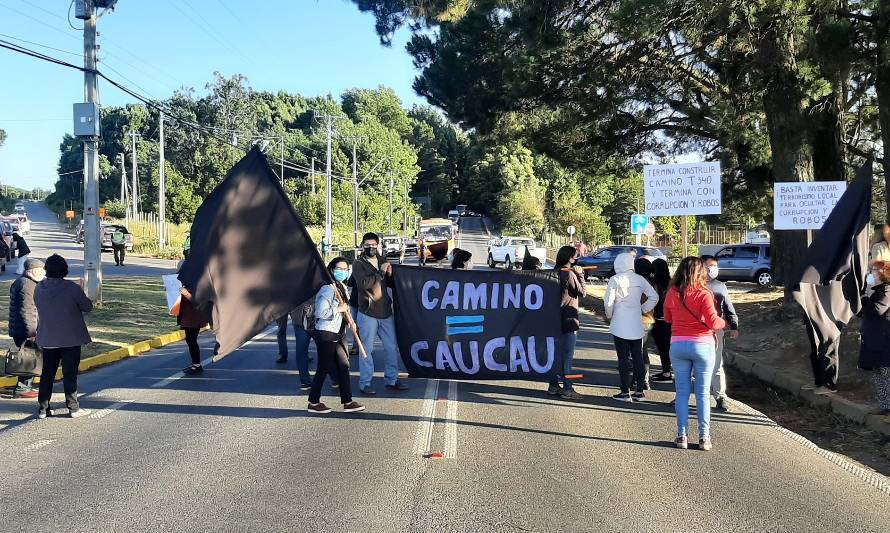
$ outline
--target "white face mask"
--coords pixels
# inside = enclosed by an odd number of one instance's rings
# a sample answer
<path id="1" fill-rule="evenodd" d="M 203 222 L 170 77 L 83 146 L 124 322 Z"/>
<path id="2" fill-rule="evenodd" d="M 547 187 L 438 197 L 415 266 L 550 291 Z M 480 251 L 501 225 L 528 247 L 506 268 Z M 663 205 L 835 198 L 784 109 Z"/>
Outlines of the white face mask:
<path id="1" fill-rule="evenodd" d="M 710 279 L 717 279 L 717 278 L 719 274 L 719 267 L 715 265 L 713 266 L 709 266 L 708 269 L 708 275 Z"/>
<path id="2" fill-rule="evenodd" d="M 877 280 L 875 275 L 873 274 L 875 273 L 869 273 L 866 278 L 866 282 L 868 286 L 873 286 L 877 284 Z"/>

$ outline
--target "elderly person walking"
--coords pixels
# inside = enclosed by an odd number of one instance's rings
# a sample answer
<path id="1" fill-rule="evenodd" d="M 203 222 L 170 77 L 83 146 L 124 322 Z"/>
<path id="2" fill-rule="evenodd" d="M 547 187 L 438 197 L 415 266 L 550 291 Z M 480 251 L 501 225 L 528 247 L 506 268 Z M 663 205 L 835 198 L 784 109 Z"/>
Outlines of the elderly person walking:
<path id="1" fill-rule="evenodd" d="M 91 410 L 81 408 L 77 396 L 77 382 L 82 345 L 92 342 L 84 320 L 84 314 L 92 310 L 93 304 L 85 295 L 81 287 L 75 283 L 64 279 L 68 274 L 68 265 L 64 258 L 54 254 L 45 261 L 46 278 L 36 287 L 34 299 L 40 320 L 37 329 L 37 343 L 43 350 L 43 364 L 38 399 L 39 406 L 38 419 L 53 415 L 50 403 L 55 376 L 60 363 L 62 365 L 65 399 L 71 419 L 88 415 Z"/>
<path id="2" fill-rule="evenodd" d="M 44 263 L 36 259 L 28 258 L 23 265 L 24 273 L 10 286 L 9 320 L 8 329 L 15 346 L 20 348 L 27 340 L 35 340 L 37 335 L 38 315 L 34 299 L 35 291 L 38 285 L 45 277 Z M 38 393 L 31 388 L 32 377 L 23 381 L 20 377 L 13 393 L 13 397 L 30 398 L 36 398 Z"/>

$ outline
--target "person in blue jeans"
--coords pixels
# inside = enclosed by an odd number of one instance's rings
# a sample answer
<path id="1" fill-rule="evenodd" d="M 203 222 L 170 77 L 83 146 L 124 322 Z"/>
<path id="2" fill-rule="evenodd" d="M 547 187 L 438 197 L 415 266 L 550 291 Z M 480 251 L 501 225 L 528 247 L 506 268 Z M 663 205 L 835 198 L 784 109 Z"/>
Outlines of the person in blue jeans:
<path id="1" fill-rule="evenodd" d="M 311 388 L 312 377 L 309 370 L 309 347 L 311 338 L 307 330 L 310 318 L 313 312 L 313 305 L 310 301 L 290 312 L 295 339 L 295 358 L 301 384 L 300 388 L 305 391 Z M 277 337 L 279 349 L 279 357 L 276 363 L 286 363 L 288 359 L 287 332 L 288 314 L 278 319 L 278 333 Z"/>
<path id="2" fill-rule="evenodd" d="M 372 354 L 374 342 L 379 336 L 384 348 L 384 381 L 387 388 L 400 391 L 408 390 L 407 386 L 398 379 L 398 363 L 399 355 L 394 322 L 392 303 L 388 288 L 392 286 L 392 267 L 379 253 L 379 237 L 374 233 L 368 233 L 363 236 L 362 242 L 363 252 L 352 265 L 352 275 L 347 283 L 352 289 L 350 304 L 358 309 L 356 320 L 360 340 L 370 356 L 359 358 L 360 375 L 359 380 L 359 391 L 365 395 L 373 395 L 377 392 L 371 387 L 375 368 Z"/>
<path id="3" fill-rule="evenodd" d="M 685 450 L 688 446 L 689 397 L 692 387 L 692 374 L 695 373 L 695 390 L 699 435 L 699 448 L 705 451 L 712 450 L 710 427 L 710 390 L 716 355 L 716 340 L 715 331 L 726 329 L 726 323 L 717 313 L 714 296 L 707 286 L 708 278 L 704 262 L 695 256 L 683 259 L 672 280 L 664 305 L 665 321 L 671 324 L 672 335 L 670 353 L 675 378 L 676 394 L 675 406 L 678 428 L 676 446 Z"/>
<path id="4" fill-rule="evenodd" d="M 558 344 L 558 355 L 557 362 L 561 364 L 557 372 L 550 380 L 547 393 L 554 396 L 558 395 L 565 399 L 577 400 L 584 397 L 574 390 L 572 382 L 567 376 L 572 374 L 574 354 L 577 341 L 577 334 L 580 327 L 578 300 L 586 294 L 586 285 L 583 271 L 575 265 L 577 250 L 571 246 L 563 246 L 557 253 L 554 269 L 557 273 L 559 279 L 561 291 L 561 307 L 560 311 L 561 333 Z M 564 386 L 558 386 L 561 378 Z"/>

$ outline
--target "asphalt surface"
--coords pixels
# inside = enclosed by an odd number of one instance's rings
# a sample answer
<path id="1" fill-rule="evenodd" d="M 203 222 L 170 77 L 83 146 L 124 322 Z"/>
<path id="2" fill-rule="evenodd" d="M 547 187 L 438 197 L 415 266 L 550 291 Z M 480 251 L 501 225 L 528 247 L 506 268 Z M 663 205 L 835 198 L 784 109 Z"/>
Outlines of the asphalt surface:
<path id="1" fill-rule="evenodd" d="M 400 394 L 385 390 L 377 377 L 378 397 L 356 399 L 369 407 L 366 413 L 309 416 L 293 364 L 276 365 L 277 347 L 273 330 L 192 378 L 177 372 L 189 362 L 181 343 L 84 374 L 79 380 L 83 406 L 97 410 L 89 418 L 33 420 L 35 400 L 0 400 L 0 469 L 8 473 L 9 485 L 2 492 L 2 515 L 8 526 L 39 531 L 630 531 L 887 531 L 890 524 L 890 497 L 769 425 L 768 420 L 740 411 L 712 416 L 714 451 L 678 450 L 671 445 L 676 431 L 669 387 L 659 386 L 644 404 L 615 403 L 617 376 L 612 344 L 603 325 L 585 314 L 576 359 L 584 401 L 569 402 L 546 397 L 543 384 L 530 382 L 461 382 L 406 380 L 412 389 Z M 335 391 L 327 386 L 322 400 L 339 408 Z M 357 362 L 353 359 L 353 387 L 357 390 Z M 212 339 L 204 336 L 205 358 Z M 433 451 L 443 458 L 426 458 Z M 61 408 L 61 394 L 53 400 Z"/>
<path id="2" fill-rule="evenodd" d="M 55 214 L 42 203 L 24 201 L 27 214 L 32 223 L 31 234 L 24 237 L 32 251 L 31 256 L 43 259 L 54 253 L 62 256 L 69 262 L 70 277 L 83 277 L 83 245 L 75 242 L 73 231 L 69 232 L 64 225 L 59 224 Z M 126 257 L 125 266 L 119 267 L 114 264 L 113 254 L 109 251 L 102 254 L 102 273 L 104 277 L 133 276 L 158 276 L 175 272 L 177 261 L 136 257 L 131 254 Z M 14 268 L 7 267 L 6 272 L 0 273 L 0 281 L 15 278 Z"/>

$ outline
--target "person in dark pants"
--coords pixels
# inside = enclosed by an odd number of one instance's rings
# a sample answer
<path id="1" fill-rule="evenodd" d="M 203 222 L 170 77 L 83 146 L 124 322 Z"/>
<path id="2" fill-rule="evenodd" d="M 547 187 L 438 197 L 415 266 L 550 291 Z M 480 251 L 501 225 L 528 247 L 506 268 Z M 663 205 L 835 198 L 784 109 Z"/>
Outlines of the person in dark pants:
<path id="1" fill-rule="evenodd" d="M 586 295 L 586 286 L 583 269 L 575 265 L 576 258 L 576 251 L 574 247 L 566 245 L 559 249 L 556 256 L 554 270 L 557 274 L 560 285 L 561 303 L 560 312 L 561 334 L 558 341 L 558 372 L 550 379 L 547 394 L 553 396 L 560 396 L 564 399 L 573 400 L 583 399 L 582 395 L 574 390 L 571 380 L 568 376 L 572 374 L 574 356 L 580 324 L 579 309 L 579 299 Z M 558 385 L 561 378 L 563 386 Z"/>
<path id="2" fill-rule="evenodd" d="M 44 262 L 29 257 L 24 264 L 24 274 L 10 286 L 9 321 L 8 329 L 9 334 L 18 349 L 28 340 L 36 340 L 38 320 L 37 308 L 34 302 L 34 296 L 37 285 L 45 278 Z M 31 386 L 32 378 L 23 379 L 19 378 L 16 386 L 13 391 L 13 397 L 30 398 L 35 398 L 39 395 Z"/>
<path id="3" fill-rule="evenodd" d="M 309 369 L 309 348 L 311 337 L 307 331 L 313 311 L 313 303 L 307 303 L 294 310 L 289 315 L 293 324 L 293 328 L 295 339 L 295 357 L 301 385 L 301 390 L 309 390 L 311 386 L 311 375 Z M 278 320 L 278 335 L 279 357 L 276 363 L 286 363 L 288 359 L 287 332 L 288 314 Z"/>
<path id="4" fill-rule="evenodd" d="M 77 380 L 82 345 L 92 342 L 82 315 L 91 311 L 93 304 L 85 295 L 81 287 L 74 283 L 64 279 L 68 273 L 68 265 L 64 258 L 55 254 L 45 261 L 46 278 L 36 287 L 34 298 L 39 318 L 37 329 L 37 344 L 43 348 L 43 365 L 38 397 L 39 408 L 38 419 L 53 415 L 50 403 L 55 376 L 60 362 L 62 366 L 64 392 L 70 418 L 76 418 L 88 415 L 91 411 L 80 407 L 77 395 Z"/>
<path id="5" fill-rule="evenodd" d="M 196 308 L 192 303 L 192 294 L 184 287 L 180 290 L 182 295 L 177 323 L 185 333 L 185 338 L 191 360 L 191 364 L 182 371 L 187 375 L 200 374 L 203 370 L 201 363 L 201 351 L 198 341 L 198 337 L 201 329 L 208 325 L 209 321 L 207 315 Z"/>
<path id="6" fill-rule="evenodd" d="M 365 407 L 352 400 L 348 353 L 343 338 L 347 322 L 343 316 L 349 312 L 347 289 L 343 284 L 349 276 L 349 266 L 345 258 L 337 257 L 329 263 L 328 268 L 335 281 L 332 285 L 324 285 L 316 296 L 314 313 L 315 319 L 314 336 L 318 350 L 318 365 L 311 387 L 308 400 L 308 412 L 314 414 L 322 414 L 331 413 L 331 408 L 320 402 L 322 385 L 329 374 L 338 376 L 340 397 L 345 412 L 364 411 Z"/>
<path id="7" fill-rule="evenodd" d="M 861 369 L 872 372 L 872 379 L 875 387 L 878 407 L 869 414 L 882 415 L 890 422 L 890 262 L 878 260 L 872 264 L 867 280 L 872 289 L 869 295 L 862 297 L 861 346 L 858 365 Z"/>
<path id="8" fill-rule="evenodd" d="M 662 258 L 658 258 L 653 261 L 654 275 L 654 285 L 658 294 L 659 300 L 654 310 L 655 321 L 651 333 L 654 342 L 659 354 L 661 365 L 661 372 L 654 374 L 650 379 L 655 382 L 665 382 L 673 380 L 673 376 L 670 355 L 671 333 L 671 325 L 664 318 L 664 300 L 671 283 L 671 276 L 667 261 Z"/>
<path id="9" fill-rule="evenodd" d="M 112 233 L 111 237 L 114 259 L 117 266 L 124 266 L 126 251 L 126 233 L 119 227 L 115 227 Z"/>

